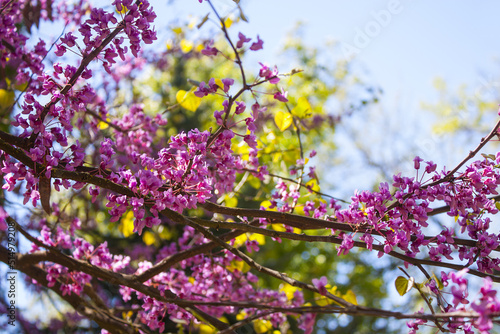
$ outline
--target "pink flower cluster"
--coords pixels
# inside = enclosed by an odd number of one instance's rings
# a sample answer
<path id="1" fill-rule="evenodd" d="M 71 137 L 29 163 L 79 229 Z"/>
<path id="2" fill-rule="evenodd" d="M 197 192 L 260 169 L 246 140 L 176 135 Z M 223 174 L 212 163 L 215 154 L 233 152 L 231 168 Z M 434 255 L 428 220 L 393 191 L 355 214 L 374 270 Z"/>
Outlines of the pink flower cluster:
<path id="1" fill-rule="evenodd" d="M 62 249 L 68 250 L 73 258 L 85 261 L 93 265 L 106 269 L 114 271 L 121 271 L 129 265 L 130 259 L 128 256 L 118 255 L 111 255 L 107 247 L 107 242 L 102 243 L 97 247 L 95 247 L 85 240 L 74 236 L 74 231 L 80 228 L 80 221 L 76 219 L 71 222 L 69 231 L 65 231 L 59 225 L 53 233 L 46 224 L 42 221 L 41 235 L 37 239 L 46 245 Z M 75 271 L 71 271 L 58 263 L 44 263 L 47 274 L 48 287 L 52 287 L 59 280 L 61 283 L 61 290 L 64 295 L 73 293 L 80 295 L 85 285 L 90 283 L 92 276 L 83 272 Z M 35 252 L 39 250 L 38 245 L 32 244 L 31 253 Z"/>
<path id="2" fill-rule="evenodd" d="M 471 334 L 475 333 L 474 329 L 478 329 L 480 333 L 485 334 L 491 333 L 493 326 L 492 316 L 496 316 L 500 310 L 500 301 L 497 297 L 497 291 L 493 288 L 491 278 L 487 277 L 483 279 L 483 284 L 480 289 L 479 294 L 472 302 L 468 300 L 469 294 L 468 289 L 469 285 L 468 280 L 464 277 L 468 270 L 467 268 L 457 272 L 453 272 L 449 273 L 441 272 L 441 279 L 444 286 L 450 288 L 453 299 L 452 304 L 445 305 L 445 311 L 451 313 L 458 313 L 463 312 L 463 314 L 472 313 L 476 313 L 476 317 L 469 323 L 465 317 L 455 316 L 450 318 L 447 327 L 450 332 L 455 333 L 460 330 L 467 334 Z M 408 321 L 408 326 L 412 334 L 417 333 L 419 326 L 426 324 L 425 320 Z"/>
<path id="3" fill-rule="evenodd" d="M 497 194 L 496 188 L 500 183 L 500 174 L 494 167 L 495 161 L 485 159 L 473 163 L 467 167 L 465 171 L 450 181 L 440 181 L 448 172 L 435 173 L 435 164 L 428 162 L 422 178 L 432 172 L 431 184 L 427 186 L 414 178 L 395 176 L 393 185 L 396 189 L 395 194 L 390 194 L 388 184 L 381 184 L 378 192 L 365 191 L 356 193 L 348 209 L 340 210 L 335 214 L 338 221 L 361 228 L 366 231 L 359 239 L 365 241 L 369 250 L 373 241 L 372 233 L 384 237 L 384 252 L 387 253 L 396 248 L 403 250 L 407 256 L 415 257 L 420 251 L 420 246 L 427 246 L 430 259 L 441 262 L 441 255 L 450 260 L 454 259 L 452 252 L 458 250 L 460 260 L 466 261 L 466 265 L 470 265 L 475 257 L 479 271 L 488 273 L 500 268 L 498 259 L 488 256 L 500 243 L 499 235 L 489 232 L 489 218 L 483 216 L 488 213 L 493 214 L 498 212 L 492 200 L 488 196 Z M 453 238 L 457 233 L 452 229 L 445 229 L 433 240 L 424 239 L 423 228 L 427 227 L 428 213 L 432 211 L 430 204 L 435 201 L 443 201 L 450 206 L 449 215 L 459 217 L 457 221 L 461 228 L 460 233 L 466 232 L 471 239 L 478 241 L 475 247 L 454 245 Z M 346 245 L 342 245 L 342 253 L 349 251 Z M 389 208 L 387 203 L 392 203 L 397 202 Z M 419 161 L 414 167 L 420 168 Z"/>
<path id="4" fill-rule="evenodd" d="M 151 24 L 154 20 L 157 17 L 148 1 L 142 1 L 138 4 L 132 0 L 115 0 L 112 4 L 120 12 L 126 8 L 126 13 L 122 20 L 119 24 L 123 26 L 123 29 L 128 38 L 129 46 L 123 45 L 125 38 L 114 38 L 112 43 L 104 50 L 104 67 L 108 73 L 111 73 L 111 66 L 116 63 L 115 58 L 119 56 L 123 61 L 129 47 L 133 55 L 137 57 L 141 49 L 140 42 L 151 44 L 156 38 L 156 32 L 152 29 Z M 110 32 L 118 22 L 114 12 L 108 12 L 99 8 L 92 8 L 90 12 L 90 18 L 81 24 L 78 30 L 82 36 L 85 47 L 81 50 L 83 56 L 90 54 L 94 49 L 99 48 L 102 42 L 108 37 Z M 61 43 L 56 45 L 56 55 L 61 56 L 69 49 L 76 45 L 77 39 L 70 31 L 61 38 Z"/>
<path id="5" fill-rule="evenodd" d="M 270 306 L 289 307 L 301 305 L 305 302 L 301 292 L 296 292 L 293 299 L 289 300 L 284 293 L 271 290 L 254 288 L 258 278 L 250 272 L 241 272 L 234 263 L 241 260 L 231 253 L 225 252 L 212 258 L 197 256 L 181 261 L 177 266 L 150 279 L 145 284 L 154 286 L 164 294 L 164 291 L 169 290 L 185 300 L 202 301 L 206 302 L 229 301 L 237 302 L 258 301 Z M 192 314 L 174 304 L 163 303 L 129 288 L 121 286 L 120 292 L 125 303 L 132 301 L 134 293 L 140 302 L 139 320 L 154 330 L 158 329 L 162 333 L 164 326 L 163 319 L 168 313 L 171 319 L 188 321 L 197 321 Z M 190 227 L 185 227 L 184 231 L 177 244 L 173 243 L 161 249 L 158 258 L 160 260 L 190 247 L 194 244 L 201 244 L 206 241 Z M 215 307 L 199 306 L 200 309 L 218 318 L 227 313 L 234 313 L 234 306 L 219 306 Z M 272 314 L 269 319 L 276 328 L 287 319 L 283 314 Z M 140 274 L 153 266 L 151 262 L 140 262 L 136 274 Z M 249 316 L 260 312 L 259 310 L 250 308 L 243 308 L 239 311 Z M 193 268 L 189 273 L 181 268 Z"/>

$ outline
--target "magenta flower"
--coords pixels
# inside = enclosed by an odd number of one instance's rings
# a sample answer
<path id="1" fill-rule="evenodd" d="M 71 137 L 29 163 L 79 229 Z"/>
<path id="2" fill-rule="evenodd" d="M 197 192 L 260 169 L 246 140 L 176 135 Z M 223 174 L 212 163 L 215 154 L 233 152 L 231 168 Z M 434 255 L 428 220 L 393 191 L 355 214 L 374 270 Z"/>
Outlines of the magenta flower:
<path id="1" fill-rule="evenodd" d="M 271 70 L 267 65 L 260 63 L 259 64 L 261 65 L 261 69 L 259 71 L 259 76 L 264 78 L 270 82 L 271 84 L 275 84 L 279 82 L 280 80 L 278 77 L 278 70 L 276 66 Z"/>
<path id="2" fill-rule="evenodd" d="M 289 93 L 283 90 L 285 89 L 281 88 L 281 91 L 274 94 L 274 99 L 275 99 L 282 102 L 288 102 L 287 96 L 288 94 Z"/>
<path id="3" fill-rule="evenodd" d="M 214 40 L 211 40 L 205 44 L 205 48 L 201 51 L 201 53 L 207 56 L 216 56 L 219 51 L 217 48 L 213 47 Z"/>
<path id="4" fill-rule="evenodd" d="M 263 43 L 258 34 L 257 38 L 257 42 L 255 42 L 250 46 L 250 50 L 256 51 L 262 49 L 263 49 Z"/>
<path id="5" fill-rule="evenodd" d="M 56 44 L 56 49 L 55 54 L 58 56 L 62 56 L 64 55 L 66 51 L 66 47 L 64 45 L 60 44 Z"/>
<path id="6" fill-rule="evenodd" d="M 414 159 L 414 167 L 417 171 L 420 167 L 420 162 L 424 160 L 423 159 L 417 156 Z"/>
<path id="7" fill-rule="evenodd" d="M 238 35 L 239 39 L 237 42 L 236 47 L 239 48 L 243 47 L 243 44 L 250 41 L 251 39 L 252 38 L 247 38 L 245 35 L 240 32 Z"/>
<path id="8" fill-rule="evenodd" d="M 327 293 L 327 291 L 326 286 L 328 282 L 326 276 L 323 276 L 319 279 L 312 279 L 312 282 L 314 286 L 318 289 L 320 294 L 322 295 L 326 295 Z"/>
<path id="9" fill-rule="evenodd" d="M 237 105 L 236 107 L 235 114 L 238 115 L 244 112 L 246 108 L 246 106 L 244 102 L 240 102 L 236 101 L 236 105 Z"/>

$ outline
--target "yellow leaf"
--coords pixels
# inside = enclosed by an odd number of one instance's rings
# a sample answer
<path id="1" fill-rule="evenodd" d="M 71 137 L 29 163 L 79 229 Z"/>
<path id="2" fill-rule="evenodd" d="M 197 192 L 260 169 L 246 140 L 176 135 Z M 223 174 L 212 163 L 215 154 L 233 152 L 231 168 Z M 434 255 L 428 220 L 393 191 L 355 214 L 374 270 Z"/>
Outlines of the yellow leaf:
<path id="1" fill-rule="evenodd" d="M 164 226 L 160 226 L 159 230 L 158 230 L 160 238 L 166 240 L 172 240 L 170 239 L 174 236 L 173 235 L 172 231 L 168 228 Z"/>
<path id="2" fill-rule="evenodd" d="M 195 50 L 195 51 L 199 53 L 200 52 L 206 47 L 202 44 L 197 44 Z"/>
<path id="3" fill-rule="evenodd" d="M 288 284 L 284 284 L 284 285 L 285 286 L 281 287 L 280 292 L 284 292 L 285 293 L 288 300 L 292 300 L 294 297 L 295 292 L 299 289 L 298 288 Z"/>
<path id="4" fill-rule="evenodd" d="M 228 28 L 232 25 L 233 21 L 231 18 L 232 17 L 227 17 L 224 21 L 225 27 Z"/>
<path id="5" fill-rule="evenodd" d="M 105 122 L 101 121 L 99 121 L 99 123 L 97 125 L 98 129 L 101 130 L 107 129 L 109 126 L 109 124 Z M 107 120 L 108 122 L 108 119 Z"/>
<path id="6" fill-rule="evenodd" d="M 188 278 L 189 283 L 194 284 L 195 280 L 195 278 L 191 276 Z"/>
<path id="7" fill-rule="evenodd" d="M 209 325 L 205 324 L 200 324 L 199 331 L 200 334 L 213 334 L 217 332 L 217 329 Z"/>
<path id="8" fill-rule="evenodd" d="M 236 207 L 238 203 L 238 199 L 234 197 L 232 197 L 226 196 L 225 200 L 225 205 L 228 207 Z"/>
<path id="9" fill-rule="evenodd" d="M 26 83 L 14 85 L 14 88 L 19 91 L 24 91 L 28 86 L 28 82 L 24 82 Z"/>
<path id="10" fill-rule="evenodd" d="M 317 293 L 314 293 L 315 299 L 316 304 L 319 306 L 326 306 L 332 304 L 334 301 L 331 299 L 325 296 L 321 295 Z"/>
<path id="11" fill-rule="evenodd" d="M 271 207 L 271 202 L 268 200 L 266 200 L 262 202 L 261 201 L 260 206 L 261 206 L 267 209 L 269 208 L 270 205 Z"/>
<path id="12" fill-rule="evenodd" d="M 306 97 L 300 97 L 297 102 L 297 104 L 291 111 L 292 115 L 296 116 L 300 118 L 306 118 L 311 116 L 311 110 L 312 110 L 311 106 L 308 101 Z"/>
<path id="13" fill-rule="evenodd" d="M 316 179 L 312 179 L 306 183 L 306 187 L 309 189 L 310 189 L 315 192 L 319 192 L 320 190 L 320 188 Z"/>
<path id="14" fill-rule="evenodd" d="M 347 293 L 342 296 L 343 299 L 348 302 L 355 305 L 358 305 L 356 296 L 352 290 L 348 290 Z"/>
<path id="15" fill-rule="evenodd" d="M 258 241 L 256 242 L 260 245 L 264 245 L 265 243 L 265 236 L 257 233 L 252 233 L 249 238 L 250 241 Z"/>
<path id="16" fill-rule="evenodd" d="M 13 91 L 9 91 L 4 89 L 0 89 L 0 109 L 8 108 L 11 107 L 15 100 L 15 94 Z"/>
<path id="17" fill-rule="evenodd" d="M 240 272 L 244 273 L 248 272 L 251 268 L 250 267 L 245 261 L 239 260 L 233 260 L 230 265 L 225 268 L 231 272 L 235 272 L 233 271 L 237 270 Z"/>
<path id="18" fill-rule="evenodd" d="M 182 33 L 182 31 L 183 31 L 181 27 L 174 27 L 176 28 L 172 28 L 172 31 L 176 34 L 178 35 Z"/>
<path id="19" fill-rule="evenodd" d="M 282 232 L 286 231 L 285 227 L 281 224 L 273 224 L 271 225 L 273 230 L 280 232 Z"/>
<path id="20" fill-rule="evenodd" d="M 122 10 L 120 11 L 117 10 L 119 9 L 115 9 L 118 14 L 126 14 L 128 12 L 128 8 L 127 7 L 122 5 Z"/>
<path id="21" fill-rule="evenodd" d="M 184 39 L 182 39 L 180 43 L 180 47 L 182 52 L 184 53 L 188 53 L 189 52 L 193 49 L 194 43 L 191 41 Z"/>
<path id="22" fill-rule="evenodd" d="M 124 237 L 128 237 L 133 234 L 134 226 L 134 218 L 133 211 L 129 211 L 121 218 L 121 222 L 119 226 L 119 230 L 123 233 Z"/>
<path id="23" fill-rule="evenodd" d="M 147 231 L 143 233 L 142 238 L 145 244 L 148 245 L 148 246 L 153 244 L 154 242 L 155 244 L 156 239 L 155 235 L 151 232 L 149 231 Z"/>
<path id="24" fill-rule="evenodd" d="M 238 248 L 242 246 L 248 238 L 246 234 L 243 234 L 236 237 L 234 242 L 233 247 Z"/>
<path id="25" fill-rule="evenodd" d="M 441 280 L 434 274 L 433 273 L 432 277 L 435 281 L 437 284 L 438 289 L 441 290 L 445 287 L 444 286 Z"/>
<path id="26" fill-rule="evenodd" d="M 250 176 L 247 183 L 253 188 L 256 189 L 260 189 L 261 187 L 261 182 L 258 178 L 251 176 Z"/>
<path id="27" fill-rule="evenodd" d="M 123 319 L 130 319 L 132 317 L 133 313 L 133 311 L 130 311 L 126 312 L 122 312 L 122 315 Z"/>
<path id="28" fill-rule="evenodd" d="M 255 329 L 256 333 L 261 334 L 265 333 L 272 329 L 272 325 L 270 321 L 262 319 L 259 319 L 254 322 L 254 331 Z"/>
<path id="29" fill-rule="evenodd" d="M 196 111 L 199 106 L 200 106 L 201 102 L 201 98 L 195 96 L 193 90 L 187 92 L 183 90 L 181 90 L 177 92 L 176 97 L 177 102 L 184 108 L 190 111 Z"/>
<path id="30" fill-rule="evenodd" d="M 318 293 L 314 293 L 316 304 L 320 306 L 326 306 L 336 302 L 329 298 Z M 339 294 L 339 292 L 337 290 L 337 286 L 330 287 L 332 286 L 329 284 L 328 284 L 324 287 L 327 288 L 330 293 L 336 296 L 340 297 Z"/>
<path id="31" fill-rule="evenodd" d="M 240 311 L 236 316 L 236 320 L 240 321 L 245 319 L 247 317 L 247 313 L 244 311 Z"/>
<path id="32" fill-rule="evenodd" d="M 304 205 L 297 205 L 295 208 L 295 209 L 294 213 L 298 215 L 305 215 L 304 209 Z"/>
<path id="33" fill-rule="evenodd" d="M 402 296 L 408 292 L 410 291 L 413 286 L 413 279 L 408 279 L 402 276 L 398 276 L 396 279 L 395 284 L 396 289 L 401 296 Z"/>
<path id="34" fill-rule="evenodd" d="M 221 79 L 217 78 L 216 80 L 215 78 L 215 84 L 221 89 L 223 89 L 224 85 L 224 84 Z"/>
<path id="35" fill-rule="evenodd" d="M 292 123 L 293 119 L 293 117 L 291 114 L 283 112 L 284 111 L 278 111 L 275 116 L 275 122 L 278 128 L 282 131 L 286 130 Z"/>

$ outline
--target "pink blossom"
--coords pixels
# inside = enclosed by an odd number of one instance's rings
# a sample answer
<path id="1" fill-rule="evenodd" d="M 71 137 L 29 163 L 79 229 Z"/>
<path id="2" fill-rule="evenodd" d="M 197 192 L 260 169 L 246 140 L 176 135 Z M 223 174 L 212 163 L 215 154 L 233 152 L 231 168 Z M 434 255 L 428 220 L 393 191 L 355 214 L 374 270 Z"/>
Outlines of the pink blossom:
<path id="1" fill-rule="evenodd" d="M 263 49 L 263 41 L 259 38 L 261 37 L 257 36 L 257 42 L 255 42 L 250 46 L 250 50 L 256 51 L 262 49 Z"/>
<path id="2" fill-rule="evenodd" d="M 275 99 L 282 102 L 288 102 L 287 96 L 288 94 L 289 93 L 283 90 L 285 89 L 281 88 L 281 91 L 275 93 L 274 95 L 274 99 Z"/>
<path id="3" fill-rule="evenodd" d="M 323 276 L 319 279 L 312 279 L 312 282 L 314 286 L 318 289 L 320 294 L 322 295 L 326 295 L 327 293 L 326 284 L 327 286 L 328 281 L 326 276 Z"/>

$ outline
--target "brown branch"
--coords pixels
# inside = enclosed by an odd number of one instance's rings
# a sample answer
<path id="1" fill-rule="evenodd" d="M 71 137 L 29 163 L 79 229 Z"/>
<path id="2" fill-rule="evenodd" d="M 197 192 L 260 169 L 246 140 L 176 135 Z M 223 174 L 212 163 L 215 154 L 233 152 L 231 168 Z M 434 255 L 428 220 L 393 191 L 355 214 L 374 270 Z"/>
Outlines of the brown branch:
<path id="1" fill-rule="evenodd" d="M 275 270 L 266 267 L 260 264 L 244 253 L 233 247 L 221 240 L 206 229 L 194 222 L 181 216 L 184 224 L 191 226 L 201 233 L 207 238 L 215 242 L 220 246 L 226 249 L 240 258 L 253 268 L 272 277 L 279 279 L 288 284 L 319 293 L 318 289 L 312 285 L 304 283 L 289 277 L 286 273 L 281 273 Z M 345 307 L 354 306 L 352 304 L 339 297 L 338 297 L 328 292 L 324 295 L 337 303 Z"/>
<path id="2" fill-rule="evenodd" d="M 320 242 L 327 243 L 342 244 L 343 240 L 342 238 L 334 236 L 315 236 L 303 234 L 299 234 L 288 232 L 283 232 L 265 229 L 242 223 L 228 222 L 216 222 L 198 219 L 195 219 L 196 223 L 208 227 L 217 229 L 222 228 L 227 228 L 236 229 L 252 233 L 256 233 L 270 237 L 311 242 Z M 425 265 L 454 269 L 458 271 L 469 267 L 462 265 L 445 262 L 441 262 L 424 259 L 419 259 L 408 256 L 395 251 L 390 251 L 387 255 L 394 257 L 409 263 L 418 267 Z M 469 268 L 469 274 L 480 277 L 489 277 L 495 282 L 500 282 L 500 277 L 495 275 L 488 274 Z M 353 246 L 358 248 L 367 249 L 367 245 L 365 242 L 357 241 L 353 241 Z M 372 248 L 380 252 L 384 252 L 384 245 L 372 245 Z"/>
<path id="3" fill-rule="evenodd" d="M 424 186 L 425 187 L 431 187 L 440 183 L 448 181 L 453 178 L 453 176 L 467 161 L 471 159 L 494 137 L 498 134 L 498 130 L 500 126 L 500 119 L 495 125 L 490 132 L 486 137 L 482 138 L 480 143 L 474 150 L 469 152 L 469 153 L 454 169 L 447 173 L 447 175 L 441 179 Z"/>
<path id="4" fill-rule="evenodd" d="M 164 296 L 157 290 L 149 286 L 143 284 L 136 279 L 134 275 L 126 275 L 107 270 L 97 266 L 92 265 L 87 262 L 73 258 L 62 253 L 52 246 L 46 245 L 26 232 L 12 217 L 6 217 L 10 224 L 15 224 L 18 231 L 30 241 L 34 243 L 39 247 L 42 247 L 48 250 L 47 255 L 47 260 L 58 263 L 72 270 L 86 273 L 94 277 L 99 278 L 113 284 L 123 285 L 163 302 L 176 304 L 180 307 L 185 309 L 189 312 L 201 317 L 206 321 L 219 330 L 226 329 L 228 325 L 195 307 L 195 303 L 191 303 L 179 298 L 179 297 L 169 290 L 163 290 Z M 15 262 L 19 266 L 23 266 L 21 262 Z M 41 253 L 36 255 L 40 257 Z"/>
<path id="5" fill-rule="evenodd" d="M 208 201 L 200 205 L 211 212 L 229 215 L 268 219 L 272 222 L 278 222 L 302 229 L 314 229 L 329 228 L 349 232 L 371 232 L 370 230 L 362 229 L 347 224 L 313 218 L 286 213 L 267 211 L 252 209 L 232 208 L 221 206 Z M 101 177 L 98 177 L 86 172 L 70 171 L 55 167 L 52 171 L 52 177 L 56 178 L 69 179 L 76 181 L 90 183 L 129 197 L 138 196 L 128 188 Z M 15 148 L 0 139 L 0 149 L 32 168 L 36 165 L 39 170 L 42 170 L 42 166 L 33 162 L 21 149 Z M 460 270 L 464 268 L 463 266 L 441 262 L 436 262 L 428 260 L 418 260 L 418 263 L 429 265 L 446 267 L 453 269 Z M 409 263 L 415 264 L 416 259 L 397 253 L 388 253 Z M 485 274 L 475 270 L 470 270 L 469 273 L 481 277 L 490 276 L 496 282 L 500 280 L 495 276 Z M 167 209 L 161 212 L 172 220 L 178 219 L 177 213 Z M 470 246 L 474 246 L 475 242 L 471 240 L 460 239 L 456 239 L 458 244 Z M 364 246 L 356 246 L 366 248 L 365 244 L 361 242 L 354 242 Z"/>
<path id="6" fill-rule="evenodd" d="M 247 86 L 246 79 L 243 66 L 242 61 L 237 50 L 232 41 L 228 33 L 227 28 L 223 19 L 222 19 L 210 0 L 208 2 L 214 12 L 219 20 L 221 25 L 221 28 L 223 32 L 226 39 L 235 53 L 236 60 L 235 61 L 240 69 L 241 74 L 243 83 L 244 88 L 245 87 Z"/>
<path id="7" fill-rule="evenodd" d="M 11 0 L 5 4 L 0 10 L 0 14 L 2 14 L 3 11 L 15 1 L 16 0 Z"/>
<path id="8" fill-rule="evenodd" d="M 407 314 L 377 309 L 373 309 L 360 306 L 356 306 L 340 308 L 341 307 L 330 305 L 326 306 L 296 307 L 287 308 L 285 307 L 276 307 L 245 302 L 226 302 L 222 301 L 216 302 L 192 301 L 182 300 L 178 298 L 173 299 L 159 295 L 157 290 L 145 285 L 139 284 L 133 275 L 124 275 L 112 272 L 95 266 L 93 271 L 88 271 L 88 266 L 93 267 L 82 261 L 71 259 L 68 268 L 74 270 L 85 272 L 92 275 L 97 278 L 106 279 L 106 275 L 102 275 L 105 271 L 112 275 L 116 275 L 120 282 L 107 282 L 128 286 L 135 290 L 161 301 L 186 306 L 191 309 L 188 305 L 228 306 L 263 309 L 268 309 L 274 312 L 291 313 L 295 313 L 299 314 L 310 313 L 347 314 L 360 316 L 391 317 L 399 319 L 420 319 L 433 321 L 437 319 L 448 319 L 451 317 L 460 317 L 476 318 L 480 315 L 474 312 L 457 312 L 429 314 Z M 16 262 L 19 270 L 41 282 L 45 279 L 46 273 L 41 269 L 32 265 L 33 259 L 41 260 L 42 256 L 41 252 L 23 255 L 17 254 Z M 4 247 L 0 247 L 0 261 L 7 263 L 8 259 L 8 252 Z M 86 316 L 92 317 L 94 313 L 93 309 L 87 306 L 79 311 Z M 44 252 L 47 256 L 46 260 L 66 265 L 60 262 L 61 258 L 54 259 L 50 251 Z M 101 321 L 102 315 L 96 319 L 90 318 L 97 321 Z M 33 272 L 32 268 L 38 269 L 38 274 Z M 490 315 L 497 318 L 500 314 L 494 314 Z M 60 290 L 54 289 L 56 293 L 61 294 Z M 63 258 L 67 255 L 60 254 Z M 46 248 L 51 248 L 43 245 Z"/>
<path id="9" fill-rule="evenodd" d="M 87 318 L 96 322 L 101 327 L 113 333 L 123 333 L 132 334 L 137 332 L 132 326 L 138 326 L 126 323 L 122 320 L 114 316 L 107 310 L 97 308 L 90 305 L 81 297 L 75 294 L 71 294 L 63 295 L 61 288 L 61 283 L 57 280 L 53 287 L 48 287 L 48 282 L 46 278 L 47 272 L 41 268 L 31 264 L 24 264 L 22 261 L 22 257 L 17 254 L 16 263 L 18 265 L 15 269 L 24 273 L 35 280 L 43 286 L 55 292 L 59 297 L 67 302 L 79 313 Z M 0 245 L 0 262 L 8 263 L 9 252 L 6 248 Z"/>
<path id="10" fill-rule="evenodd" d="M 85 112 L 86 113 L 94 117 L 95 118 L 111 127 L 117 131 L 123 133 L 127 132 L 115 124 L 103 118 L 95 112 L 87 108 Z"/>
<path id="11" fill-rule="evenodd" d="M 219 246 L 213 241 L 208 243 L 190 248 L 182 251 L 180 251 L 165 258 L 150 268 L 139 274 L 134 277 L 140 282 L 144 282 L 163 272 L 167 271 L 171 267 L 183 260 L 187 259 L 200 254 L 204 254 Z M 246 232 L 240 230 L 235 230 L 218 237 L 222 240 L 227 241 L 233 239 Z"/>
<path id="12" fill-rule="evenodd" d="M 350 225 L 333 221 L 318 219 L 294 214 L 271 211 L 267 211 L 254 209 L 236 208 L 231 208 L 219 205 L 209 201 L 207 201 L 200 206 L 211 212 L 235 216 L 251 217 L 256 218 L 267 218 L 271 223 L 274 221 L 280 222 L 290 226 L 299 228 L 303 230 L 310 229 L 316 229 L 327 228 L 352 232 L 357 230 L 355 227 Z"/>

